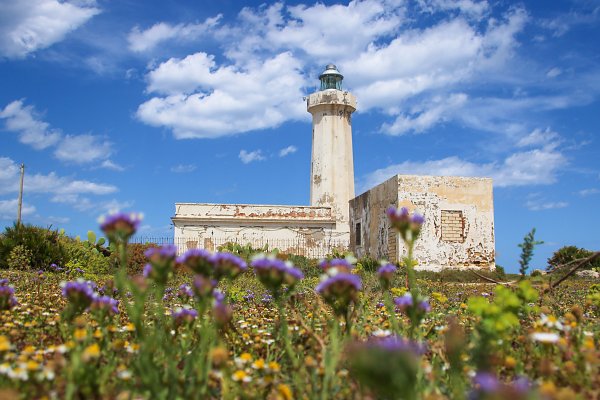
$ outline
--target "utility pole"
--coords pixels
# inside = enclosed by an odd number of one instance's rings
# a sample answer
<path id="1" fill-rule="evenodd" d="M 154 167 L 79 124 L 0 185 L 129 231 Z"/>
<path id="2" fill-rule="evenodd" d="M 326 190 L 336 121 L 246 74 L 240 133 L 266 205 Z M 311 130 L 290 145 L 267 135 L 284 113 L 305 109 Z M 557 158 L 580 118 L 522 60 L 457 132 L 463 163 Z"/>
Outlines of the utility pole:
<path id="1" fill-rule="evenodd" d="M 22 202 L 23 196 L 24 176 L 25 166 L 22 162 L 20 169 L 21 174 L 20 177 L 20 187 L 18 201 L 17 227 L 21 225 L 21 220 Z"/>

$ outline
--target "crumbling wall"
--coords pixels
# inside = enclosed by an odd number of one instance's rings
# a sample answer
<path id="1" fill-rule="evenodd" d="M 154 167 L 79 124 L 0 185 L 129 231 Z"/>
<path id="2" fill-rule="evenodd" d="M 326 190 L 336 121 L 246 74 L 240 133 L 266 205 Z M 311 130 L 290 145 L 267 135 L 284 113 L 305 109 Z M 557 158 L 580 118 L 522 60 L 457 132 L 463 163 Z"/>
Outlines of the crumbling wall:
<path id="1" fill-rule="evenodd" d="M 336 222 L 330 207 L 223 204 L 177 203 L 175 215 L 172 219 L 175 229 L 174 239 L 180 254 L 190 248 L 204 248 L 214 251 L 220 246 L 228 242 L 244 245 L 249 244 L 256 248 L 261 248 L 267 245 L 269 249 L 277 248 L 283 252 L 299 254 L 317 258 L 322 257 L 331 252 L 333 248 L 347 248 L 349 237 L 347 232 L 341 233 L 337 230 Z"/>
<path id="2" fill-rule="evenodd" d="M 388 206 L 406 207 L 412 212 L 417 212 L 426 217 L 420 238 L 416 241 L 414 255 L 420 269 L 439 270 L 443 268 L 493 268 L 495 264 L 495 250 L 492 181 L 487 178 L 443 177 L 398 175 L 350 201 L 350 213 L 352 226 L 359 222 L 366 228 L 361 246 L 356 246 L 355 233 L 351 231 L 351 247 L 359 257 L 366 255 L 391 261 L 401 260 L 407 253 L 407 249 L 394 230 L 390 228 L 385 212 Z"/>

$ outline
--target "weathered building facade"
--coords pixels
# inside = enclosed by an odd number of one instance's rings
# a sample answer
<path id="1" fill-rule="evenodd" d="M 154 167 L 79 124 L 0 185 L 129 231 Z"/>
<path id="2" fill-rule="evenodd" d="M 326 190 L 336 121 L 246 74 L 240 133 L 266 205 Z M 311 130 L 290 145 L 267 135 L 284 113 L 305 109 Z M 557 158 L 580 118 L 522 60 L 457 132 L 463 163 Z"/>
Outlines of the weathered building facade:
<path id="1" fill-rule="evenodd" d="M 175 216 L 171 218 L 174 225 L 174 240 L 181 253 L 190 248 L 205 248 L 213 250 L 228 242 L 251 245 L 256 248 L 266 246 L 284 251 L 319 258 L 331 253 L 335 249 L 348 249 L 350 237 L 348 201 L 355 196 L 352 150 L 351 114 L 356 110 L 356 101 L 353 95 L 347 91 L 342 91 L 342 76 L 334 65 L 328 65 L 320 77 L 321 89 L 307 97 L 307 111 L 313 115 L 312 132 L 313 145 L 312 150 L 310 194 L 310 206 L 179 203 L 175 205 Z"/>
<path id="2" fill-rule="evenodd" d="M 389 226 L 385 211 L 389 206 L 404 207 L 424 215 L 425 223 L 420 237 L 415 244 L 415 254 L 419 268 L 437 270 L 444 268 L 493 268 L 495 254 L 492 181 L 487 178 L 445 177 L 397 175 L 355 198 L 351 119 L 356 107 L 356 99 L 350 92 L 342 90 L 343 77 L 334 65 L 329 64 L 320 77 L 321 89 L 307 97 L 307 111 L 312 114 L 312 149 L 310 195 L 310 206 L 184 203 L 177 203 L 173 222 L 175 229 L 175 241 L 181 253 L 190 248 L 205 248 L 213 250 L 228 242 L 257 247 L 267 246 L 286 252 L 320 258 L 331 253 L 333 249 L 350 249 L 359 257 L 366 256 L 400 262 L 406 250 L 398 236 Z"/>
<path id="3" fill-rule="evenodd" d="M 391 228 L 385 212 L 388 207 L 406 207 L 409 211 L 421 214 L 425 219 L 421 235 L 415 244 L 414 255 L 420 269 L 439 270 L 445 268 L 492 268 L 495 264 L 494 227 L 492 181 L 488 178 L 449 177 L 397 175 L 350 201 L 350 219 L 353 226 L 351 233 L 351 247 L 358 257 L 369 256 L 394 262 L 399 261 L 406 255 L 407 249 L 397 233 Z"/>

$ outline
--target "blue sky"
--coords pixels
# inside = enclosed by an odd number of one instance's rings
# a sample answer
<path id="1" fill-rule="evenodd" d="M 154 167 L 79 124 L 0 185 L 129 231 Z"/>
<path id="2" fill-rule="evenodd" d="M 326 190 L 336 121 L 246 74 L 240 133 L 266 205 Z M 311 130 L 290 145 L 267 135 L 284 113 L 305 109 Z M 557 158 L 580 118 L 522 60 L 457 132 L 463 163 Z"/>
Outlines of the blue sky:
<path id="1" fill-rule="evenodd" d="M 301 97 L 316 90 L 318 75 L 326 63 L 334 62 L 345 76 L 344 86 L 357 96 L 359 108 L 353 119 L 355 177 L 358 194 L 397 173 L 494 177 L 497 262 L 516 272 L 520 240 L 534 226 L 545 244 L 537 249 L 532 265 L 541 268 L 553 251 L 567 243 L 598 250 L 600 217 L 596 207 L 600 199 L 600 40 L 600 1 L 507 2 L 428 0 L 413 1 L 387 0 L 304 2 L 206 1 L 0 0 L 0 225 L 7 226 L 15 219 L 19 163 L 26 163 L 24 221 L 63 228 L 71 235 L 81 235 L 97 227 L 96 218 L 111 208 L 144 212 L 143 236 L 170 236 L 174 202 L 308 204 L 311 140 L 310 116 Z"/>

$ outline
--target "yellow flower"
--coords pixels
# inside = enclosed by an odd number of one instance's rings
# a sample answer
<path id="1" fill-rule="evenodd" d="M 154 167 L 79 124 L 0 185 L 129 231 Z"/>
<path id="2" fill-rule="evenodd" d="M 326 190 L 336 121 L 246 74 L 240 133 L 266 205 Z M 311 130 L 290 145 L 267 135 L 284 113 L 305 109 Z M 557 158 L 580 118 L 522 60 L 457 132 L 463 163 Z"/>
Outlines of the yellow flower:
<path id="1" fill-rule="evenodd" d="M 99 344 L 95 343 L 89 346 L 84 350 L 83 357 L 84 360 L 88 360 L 98 358 L 100 355 L 100 349 Z"/>
<path id="2" fill-rule="evenodd" d="M 103 336 L 102 331 L 100 329 L 96 329 L 93 336 L 98 339 L 102 338 Z"/>
<path id="3" fill-rule="evenodd" d="M 292 392 L 289 386 L 285 384 L 280 384 L 277 386 L 277 390 L 278 398 L 280 399 L 287 400 L 291 400 L 293 399 Z"/>
<path id="4" fill-rule="evenodd" d="M 251 381 L 251 377 L 248 375 L 247 375 L 245 371 L 241 370 L 238 370 L 233 373 L 232 378 L 233 380 L 238 382 L 240 381 L 247 382 Z"/>
<path id="5" fill-rule="evenodd" d="M 78 341 L 84 341 L 87 336 L 87 332 L 85 329 L 81 328 L 77 328 L 74 332 L 74 338 Z"/>
<path id="6" fill-rule="evenodd" d="M 264 369 L 265 365 L 265 363 L 263 359 L 261 358 L 257 360 L 252 364 L 252 368 L 259 370 L 260 370 Z"/>
<path id="7" fill-rule="evenodd" d="M 131 332 L 135 330 L 135 327 L 133 323 L 129 323 L 123 327 L 124 332 L 125 331 L 127 331 Z"/>
<path id="8" fill-rule="evenodd" d="M 240 359 L 245 362 L 249 362 L 252 361 L 252 355 L 248 353 L 243 353 L 242 355 L 241 353 Z"/>
<path id="9" fill-rule="evenodd" d="M 513 369 L 516 365 L 516 361 L 514 357 L 510 356 L 507 356 L 504 363 L 505 367 L 509 369 Z"/>
<path id="10" fill-rule="evenodd" d="M 275 373 L 280 371 L 280 366 L 277 362 L 273 361 L 271 361 L 270 363 L 269 361 L 268 367 L 272 372 L 276 372 Z"/>
<path id="11" fill-rule="evenodd" d="M 33 361 L 28 361 L 26 364 L 26 366 L 27 370 L 32 371 L 34 371 L 38 369 L 39 368 L 39 364 L 37 362 Z"/>
<path id="12" fill-rule="evenodd" d="M 22 354 L 29 355 L 30 355 L 34 354 L 35 350 L 35 347 L 31 345 L 28 345 L 22 350 Z"/>
<path id="13" fill-rule="evenodd" d="M 11 345 L 9 340 L 6 336 L 2 335 L 0 337 L 0 351 L 6 351 L 10 350 Z"/>

